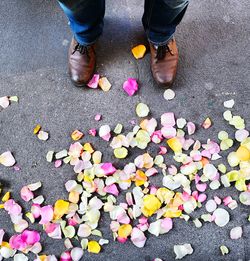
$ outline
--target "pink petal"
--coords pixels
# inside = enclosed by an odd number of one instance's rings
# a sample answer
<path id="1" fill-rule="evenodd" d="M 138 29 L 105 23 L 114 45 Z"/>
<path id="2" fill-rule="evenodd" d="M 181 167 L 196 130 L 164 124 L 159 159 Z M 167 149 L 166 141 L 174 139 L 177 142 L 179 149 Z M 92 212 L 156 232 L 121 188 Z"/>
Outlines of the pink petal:
<path id="1" fill-rule="evenodd" d="M 176 136 L 176 129 L 172 127 L 166 126 L 164 126 L 161 130 L 162 135 L 166 138 L 168 139 L 172 138 Z"/>
<path id="2" fill-rule="evenodd" d="M 45 225 L 45 231 L 48 235 L 50 237 L 54 239 L 60 239 L 62 238 L 61 233 L 61 228 L 59 223 L 49 223 Z"/>
<path id="3" fill-rule="evenodd" d="M 160 143 L 163 139 L 162 134 L 160 130 L 156 131 L 155 130 L 151 136 L 152 143 L 153 142 L 157 144 Z"/>
<path id="4" fill-rule="evenodd" d="M 87 85 L 88 87 L 96 89 L 98 86 L 98 84 L 100 76 L 99 74 L 94 74 L 92 78 Z"/>
<path id="5" fill-rule="evenodd" d="M 10 103 L 9 104 L 9 100 L 7 96 L 3 96 L 5 97 L 1 97 L 0 100 L 0 106 L 5 109 L 6 108 L 8 107 Z"/>
<path id="6" fill-rule="evenodd" d="M 21 236 L 22 235 L 15 235 L 11 237 L 9 241 L 10 246 L 12 249 L 21 250 L 21 251 L 25 249 L 27 247 L 27 243 L 24 241 L 23 240 Z"/>
<path id="7" fill-rule="evenodd" d="M 131 240 L 133 244 L 139 248 L 140 248 L 144 247 L 146 240 L 146 238 L 144 234 L 141 230 L 136 227 L 135 226 L 132 230 L 131 235 Z"/>
<path id="8" fill-rule="evenodd" d="M 200 194 L 198 197 L 198 202 L 202 202 L 201 203 L 205 201 L 207 198 L 206 194 Z"/>
<path id="9" fill-rule="evenodd" d="M 232 202 L 233 200 L 231 196 L 228 196 L 224 198 L 223 201 L 224 205 L 226 206 Z"/>
<path id="10" fill-rule="evenodd" d="M 30 191 L 30 189 L 26 186 L 24 186 L 21 190 L 20 192 L 21 196 L 22 199 L 27 202 L 34 198 L 34 195 L 32 191 Z"/>
<path id="11" fill-rule="evenodd" d="M 60 160 L 56 160 L 54 164 L 55 168 L 59 168 L 62 164 L 62 160 L 58 159 Z"/>
<path id="12" fill-rule="evenodd" d="M 128 239 L 129 238 L 122 238 L 118 236 L 117 239 L 117 241 L 121 243 L 125 243 Z"/>
<path id="13" fill-rule="evenodd" d="M 70 145 L 70 146 L 69 150 L 68 155 L 74 158 L 79 158 L 81 154 L 83 149 L 82 145 L 78 142 L 75 143 Z"/>
<path id="14" fill-rule="evenodd" d="M 35 244 L 35 243 L 40 241 L 40 234 L 36 231 L 28 230 L 26 230 L 22 232 L 21 237 L 21 238 L 23 241 L 24 242 L 31 246 Z"/>
<path id="15" fill-rule="evenodd" d="M 170 231 L 173 227 L 173 222 L 171 218 L 164 218 L 161 222 L 161 233 L 166 233 Z"/>
<path id="16" fill-rule="evenodd" d="M 137 84 L 136 79 L 132 78 L 128 78 L 128 80 L 124 82 L 123 86 L 123 90 L 130 96 L 133 96 L 138 89 L 138 82 Z"/>
<path id="17" fill-rule="evenodd" d="M 50 205 L 46 206 L 45 206 L 41 208 L 40 212 L 41 216 L 41 220 L 40 220 L 39 224 L 46 224 L 50 222 L 53 218 L 54 210 L 53 212 L 53 207 Z"/>
<path id="18" fill-rule="evenodd" d="M 106 176 L 114 174 L 116 172 L 116 168 L 111 164 L 113 163 L 103 163 L 101 167 L 101 168 L 104 172 L 104 173 Z"/>
<path id="19" fill-rule="evenodd" d="M 119 190 L 118 190 L 116 185 L 114 184 L 110 185 L 109 185 L 105 187 L 104 186 L 104 191 L 110 194 L 117 196 L 119 195 Z"/>
<path id="20" fill-rule="evenodd" d="M 34 218 L 36 218 L 40 217 L 41 213 L 41 208 L 39 204 L 32 204 L 31 211 L 32 215 L 33 213 Z"/>
<path id="21" fill-rule="evenodd" d="M 158 154 L 161 155 L 165 155 L 167 152 L 167 148 L 163 146 L 158 147 L 160 148 L 160 150 Z"/>
<path id="22" fill-rule="evenodd" d="M 102 117 L 102 115 L 100 114 L 96 114 L 95 117 L 95 121 L 100 121 Z"/>
<path id="23" fill-rule="evenodd" d="M 97 132 L 97 130 L 95 129 L 90 129 L 88 133 L 92 136 L 96 136 Z"/>
<path id="24" fill-rule="evenodd" d="M 206 190 L 207 186 L 207 184 L 206 183 L 198 184 L 200 183 L 196 184 L 196 187 L 199 192 L 204 192 Z"/>
<path id="25" fill-rule="evenodd" d="M 0 156 L 0 164 L 1 164 L 7 167 L 13 166 L 15 163 L 15 159 L 10 151 L 9 151 L 2 153 Z"/>
<path id="26" fill-rule="evenodd" d="M 196 129 L 196 127 L 194 123 L 192 122 L 188 122 L 186 126 L 187 126 L 188 134 L 190 135 L 194 134 L 194 133 Z"/>
<path id="27" fill-rule="evenodd" d="M 2 244 L 3 238 L 3 237 L 5 233 L 3 229 L 0 229 L 0 246 Z"/>
<path id="28" fill-rule="evenodd" d="M 130 223 L 130 219 L 126 213 L 127 212 L 123 212 L 117 216 L 117 221 L 122 224 L 129 224 Z"/>
<path id="29" fill-rule="evenodd" d="M 174 113 L 170 112 L 166 113 L 164 113 L 161 117 L 161 124 L 164 126 L 173 127 L 175 124 L 176 123 Z"/>
<path id="30" fill-rule="evenodd" d="M 62 253 L 60 257 L 60 261 L 72 261 L 72 259 L 69 251 L 66 251 Z"/>
<path id="31" fill-rule="evenodd" d="M 158 170 L 154 168 L 149 168 L 151 169 L 148 169 L 145 173 L 147 177 L 153 176 L 154 175 L 158 173 Z"/>
<path id="32" fill-rule="evenodd" d="M 10 199 L 4 203 L 4 208 L 8 213 L 8 214 L 12 215 L 16 215 L 16 216 L 20 214 L 22 212 L 22 208 L 12 199 Z"/>

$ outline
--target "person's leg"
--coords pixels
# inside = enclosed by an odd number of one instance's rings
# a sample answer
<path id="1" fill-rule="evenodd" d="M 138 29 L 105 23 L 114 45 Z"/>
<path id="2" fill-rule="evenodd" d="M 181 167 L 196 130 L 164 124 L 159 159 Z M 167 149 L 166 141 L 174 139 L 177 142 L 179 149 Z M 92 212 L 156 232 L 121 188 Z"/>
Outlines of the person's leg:
<path id="1" fill-rule="evenodd" d="M 68 58 L 69 71 L 70 77 L 75 86 L 83 86 L 88 83 L 92 76 L 93 76 L 96 62 L 96 57 L 95 53 L 94 44 L 98 37 L 101 35 L 103 27 L 103 19 L 105 11 L 105 0 L 59 0 L 59 3 L 69 20 L 72 31 L 74 36 L 69 47 Z"/>
<path id="2" fill-rule="evenodd" d="M 188 5 L 188 0 L 145 0 L 145 7 L 144 14 L 142 20 L 144 28 L 148 38 L 149 42 L 155 45 L 163 45 L 167 43 L 173 36 L 175 32 L 177 24 L 179 24 L 183 17 Z"/>
<path id="3" fill-rule="evenodd" d="M 82 45 L 88 45 L 93 44 L 102 33 L 103 25 L 103 21 L 105 10 L 105 0 L 60 0 L 59 3 L 69 20 L 71 29 L 76 40 Z"/>
<path id="4" fill-rule="evenodd" d="M 162 84 L 166 86 L 171 86 L 174 81 L 176 74 L 177 70 L 178 58 L 178 51 L 177 47 L 176 42 L 173 36 L 175 32 L 177 26 L 180 22 L 183 17 L 188 5 L 188 0 L 145 0 L 145 9 L 144 14 L 142 20 L 145 31 L 147 35 L 148 40 L 150 44 L 151 60 L 151 69 L 153 76 L 157 83 Z"/>

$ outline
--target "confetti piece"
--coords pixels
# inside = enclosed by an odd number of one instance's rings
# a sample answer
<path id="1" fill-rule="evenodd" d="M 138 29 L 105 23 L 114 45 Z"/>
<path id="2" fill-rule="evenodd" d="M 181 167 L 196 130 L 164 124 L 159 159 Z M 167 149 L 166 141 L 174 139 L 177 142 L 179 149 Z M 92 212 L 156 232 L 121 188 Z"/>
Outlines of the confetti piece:
<path id="1" fill-rule="evenodd" d="M 129 96 L 133 96 L 138 90 L 138 84 L 136 80 L 137 79 L 132 78 L 128 78 L 128 80 L 123 83 L 123 89 Z"/>
<path id="2" fill-rule="evenodd" d="M 106 77 L 101 77 L 103 78 L 100 78 L 98 83 L 101 89 L 106 92 L 110 90 L 111 86 L 111 84 Z"/>
<path id="3" fill-rule="evenodd" d="M 131 50 L 133 55 L 136 59 L 140 59 L 144 57 L 146 51 L 146 47 L 144 45 L 140 44 L 141 45 L 138 45 L 132 48 Z"/>
<path id="4" fill-rule="evenodd" d="M 164 92 L 164 99 L 169 100 L 170 100 L 174 99 L 175 95 L 175 92 L 171 89 L 166 89 Z"/>

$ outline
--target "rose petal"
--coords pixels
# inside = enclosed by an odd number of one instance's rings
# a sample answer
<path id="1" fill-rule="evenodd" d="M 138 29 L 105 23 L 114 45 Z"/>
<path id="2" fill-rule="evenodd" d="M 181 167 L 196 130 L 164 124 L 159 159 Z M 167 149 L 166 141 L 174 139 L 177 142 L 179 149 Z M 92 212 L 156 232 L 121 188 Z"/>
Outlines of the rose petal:
<path id="1" fill-rule="evenodd" d="M 243 231 L 241 226 L 237 226 L 239 227 L 235 227 L 231 229 L 230 234 L 230 238 L 233 239 L 238 239 L 242 237 Z"/>
<path id="2" fill-rule="evenodd" d="M 88 83 L 87 85 L 88 87 L 96 89 L 98 86 L 98 84 L 100 76 L 99 74 L 94 74 L 92 78 Z"/>
<path id="3" fill-rule="evenodd" d="M 181 259 L 187 255 L 191 255 L 193 253 L 193 249 L 191 245 L 192 244 L 184 244 L 182 245 L 174 245 L 174 251 L 176 255 L 176 258 L 174 259 Z"/>
<path id="4" fill-rule="evenodd" d="M 9 98 L 6 96 L 2 97 L 0 99 L 0 106 L 4 109 L 8 107 L 10 103 L 9 102 Z"/>
<path id="5" fill-rule="evenodd" d="M 131 235 L 131 240 L 133 244 L 139 248 L 140 248 L 144 247 L 146 240 L 146 238 L 144 234 L 141 230 L 136 227 L 135 226 L 132 230 Z"/>
<path id="6" fill-rule="evenodd" d="M 32 191 L 29 191 L 31 190 L 27 187 L 29 186 L 24 186 L 21 190 L 20 195 L 21 193 L 21 198 L 25 201 L 27 202 L 34 198 L 34 195 Z"/>
<path id="7" fill-rule="evenodd" d="M 149 108 L 146 104 L 142 103 L 138 103 L 140 104 L 137 104 L 136 109 L 136 113 L 138 117 L 144 117 L 148 116 L 149 112 L 150 112 Z"/>
<path id="8" fill-rule="evenodd" d="M 50 222 L 53 218 L 53 213 L 54 215 L 53 207 L 49 205 L 47 206 L 45 206 L 40 209 L 41 220 L 40 220 L 39 224 L 46 224 Z"/>
<path id="9" fill-rule="evenodd" d="M 224 226 L 229 222 L 230 218 L 229 214 L 226 210 L 221 208 L 217 208 L 213 213 L 213 215 L 215 218 L 215 220 L 214 221 L 217 226 L 222 227 Z"/>
<path id="10" fill-rule="evenodd" d="M 170 100 L 174 99 L 175 95 L 175 92 L 171 89 L 166 89 L 164 92 L 164 96 L 163 94 L 164 98 L 164 99 L 169 100 Z"/>
<path id="11" fill-rule="evenodd" d="M 0 156 L 0 164 L 1 164 L 7 167 L 13 166 L 15 163 L 15 159 L 10 151 L 9 151 L 2 153 Z"/>
<path id="12" fill-rule="evenodd" d="M 128 79 L 128 80 L 124 82 L 123 86 L 123 90 L 130 96 L 133 96 L 134 95 L 137 90 L 138 92 L 138 84 L 136 80 L 137 79 L 129 78 Z"/>
<path id="13" fill-rule="evenodd" d="M 103 78 L 100 78 L 98 83 L 101 89 L 106 92 L 110 90 L 111 86 L 111 84 L 106 77 L 101 77 Z"/>

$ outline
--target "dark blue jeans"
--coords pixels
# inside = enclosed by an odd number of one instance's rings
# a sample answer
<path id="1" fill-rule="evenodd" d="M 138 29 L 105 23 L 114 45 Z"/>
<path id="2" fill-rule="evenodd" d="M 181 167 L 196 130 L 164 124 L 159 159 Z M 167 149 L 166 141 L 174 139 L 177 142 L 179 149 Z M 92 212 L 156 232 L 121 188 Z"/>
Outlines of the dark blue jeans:
<path id="1" fill-rule="evenodd" d="M 173 37 L 176 27 L 180 22 L 185 12 L 188 5 L 188 0 L 145 0 L 144 13 L 142 18 L 142 22 L 149 41 L 150 42 L 156 45 L 164 45 Z M 103 27 L 103 20 L 105 12 L 105 0 L 59 0 L 60 5 L 69 19 L 71 28 L 75 38 L 81 45 L 88 45 L 94 43 L 101 34 Z"/>

